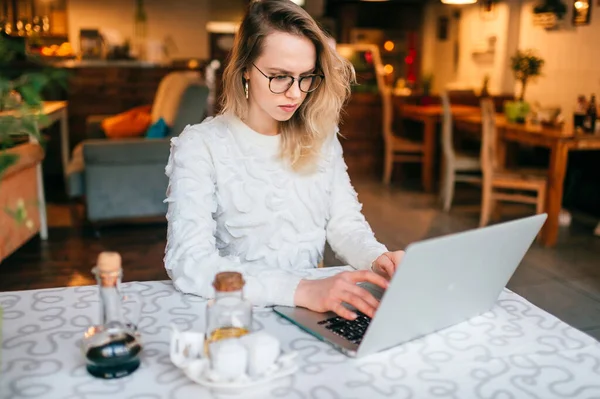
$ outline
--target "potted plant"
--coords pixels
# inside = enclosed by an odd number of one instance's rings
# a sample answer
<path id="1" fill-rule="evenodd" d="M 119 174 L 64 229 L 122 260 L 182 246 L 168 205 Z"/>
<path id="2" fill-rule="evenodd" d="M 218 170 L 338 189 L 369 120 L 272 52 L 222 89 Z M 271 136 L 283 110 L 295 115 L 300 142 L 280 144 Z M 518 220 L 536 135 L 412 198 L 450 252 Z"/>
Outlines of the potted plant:
<path id="1" fill-rule="evenodd" d="M 521 83 L 521 92 L 517 101 L 509 101 L 505 103 L 505 110 L 506 116 L 509 121 L 523 123 L 530 109 L 529 104 L 525 102 L 525 94 L 528 82 L 532 79 L 541 75 L 543 65 L 545 61 L 541 58 L 535 55 L 535 51 L 530 49 L 524 51 L 518 50 L 516 54 L 511 59 L 511 66 L 515 79 Z"/>
<path id="2" fill-rule="evenodd" d="M 23 51 L 14 42 L 0 35 L 0 219 L 2 226 L 0 232 L 0 255 L 5 246 L 10 249 L 16 245 L 11 241 L 9 246 L 7 240 L 14 240 L 16 236 L 28 236 L 20 231 L 24 229 L 33 230 L 33 225 L 27 211 L 28 208 L 35 208 L 37 198 L 21 198 L 14 190 L 21 191 L 25 185 L 35 184 L 35 180 L 15 184 L 13 178 L 16 174 L 15 170 L 19 171 L 20 176 L 25 176 L 24 164 L 29 166 L 31 162 L 40 162 L 43 157 L 43 150 L 40 146 L 29 143 L 31 137 L 38 143 L 43 143 L 38 127 L 43 117 L 39 112 L 42 105 L 42 91 L 51 82 L 63 82 L 64 72 L 40 69 L 30 73 L 23 73 L 20 67 L 14 68 L 12 61 Z M 5 175 L 11 182 L 11 187 L 3 189 L 2 185 Z M 14 226 L 5 225 L 7 220 L 12 221 Z M 27 180 L 32 178 L 30 173 Z M 19 163 L 22 156 L 23 162 Z"/>

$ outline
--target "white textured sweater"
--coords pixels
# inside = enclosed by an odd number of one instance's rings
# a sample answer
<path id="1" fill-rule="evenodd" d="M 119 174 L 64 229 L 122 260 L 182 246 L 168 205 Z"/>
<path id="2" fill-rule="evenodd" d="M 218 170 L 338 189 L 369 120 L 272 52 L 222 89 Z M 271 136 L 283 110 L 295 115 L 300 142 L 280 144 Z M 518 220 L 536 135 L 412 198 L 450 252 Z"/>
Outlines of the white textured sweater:
<path id="1" fill-rule="evenodd" d="M 361 205 L 347 173 L 340 143 L 335 135 L 324 144 L 317 171 L 311 174 L 296 174 L 279 159 L 280 136 L 268 136 L 255 132 L 234 115 L 221 115 L 194 126 L 187 126 L 180 136 L 171 140 L 171 151 L 166 173 L 170 180 L 167 196 L 168 239 L 164 261 L 166 269 L 176 288 L 183 292 L 210 298 L 214 295 L 212 283 L 216 273 L 227 270 L 241 271 L 246 282 L 244 294 L 254 305 L 266 306 L 279 304 L 293 306 L 296 287 L 302 278 L 309 278 L 309 269 L 315 269 L 322 259 L 326 239 L 341 260 L 358 269 L 368 269 L 373 261 L 388 249 L 375 239 L 372 231 L 361 212 Z"/>

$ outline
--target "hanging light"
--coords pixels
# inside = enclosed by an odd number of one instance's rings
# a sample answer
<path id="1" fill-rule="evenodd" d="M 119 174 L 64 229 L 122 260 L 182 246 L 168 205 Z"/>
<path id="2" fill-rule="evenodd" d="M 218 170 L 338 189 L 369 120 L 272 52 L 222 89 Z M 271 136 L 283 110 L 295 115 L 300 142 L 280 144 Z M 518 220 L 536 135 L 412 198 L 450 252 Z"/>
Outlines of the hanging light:
<path id="1" fill-rule="evenodd" d="M 441 0 L 442 3 L 447 4 L 454 5 L 458 5 L 473 4 L 477 2 L 477 0 Z"/>

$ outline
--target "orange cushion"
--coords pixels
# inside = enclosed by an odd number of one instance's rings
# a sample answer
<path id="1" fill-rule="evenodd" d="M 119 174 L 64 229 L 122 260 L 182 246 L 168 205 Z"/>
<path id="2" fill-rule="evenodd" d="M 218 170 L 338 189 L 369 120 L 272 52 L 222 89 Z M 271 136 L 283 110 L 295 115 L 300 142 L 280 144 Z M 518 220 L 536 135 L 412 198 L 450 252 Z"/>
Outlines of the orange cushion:
<path id="1" fill-rule="evenodd" d="M 105 119 L 101 123 L 103 130 L 108 138 L 121 138 L 142 136 L 151 124 L 151 105 L 145 105 L 143 106 L 136 107 L 127 111 Z"/>

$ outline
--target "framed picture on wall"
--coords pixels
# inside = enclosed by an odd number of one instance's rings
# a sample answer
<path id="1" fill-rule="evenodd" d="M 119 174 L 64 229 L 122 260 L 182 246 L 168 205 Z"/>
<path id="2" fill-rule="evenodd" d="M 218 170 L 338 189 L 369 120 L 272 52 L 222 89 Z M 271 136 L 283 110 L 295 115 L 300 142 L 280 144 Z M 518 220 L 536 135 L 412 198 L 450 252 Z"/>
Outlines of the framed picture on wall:
<path id="1" fill-rule="evenodd" d="M 573 13 L 572 22 L 574 26 L 580 26 L 589 25 L 591 20 L 592 4 L 594 0 L 573 0 Z"/>

